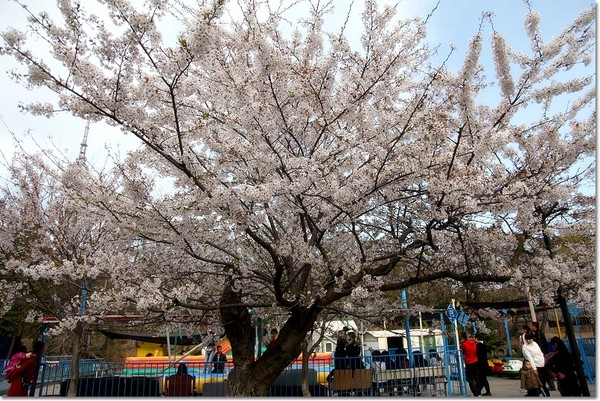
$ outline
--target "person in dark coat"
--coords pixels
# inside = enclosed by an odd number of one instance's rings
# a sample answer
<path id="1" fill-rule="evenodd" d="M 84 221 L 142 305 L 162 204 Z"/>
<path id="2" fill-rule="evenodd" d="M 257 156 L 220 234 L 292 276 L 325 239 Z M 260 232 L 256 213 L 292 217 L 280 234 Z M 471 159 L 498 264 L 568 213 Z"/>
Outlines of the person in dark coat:
<path id="1" fill-rule="evenodd" d="M 361 348 L 355 333 L 351 332 L 349 336 L 350 341 L 346 347 L 346 353 L 349 360 L 351 370 L 352 369 L 365 369 L 365 365 L 360 357 L 361 355 Z"/>
<path id="2" fill-rule="evenodd" d="M 395 369 L 395 360 L 390 356 L 389 351 L 385 350 L 381 352 L 382 359 L 384 360 L 385 364 L 387 370 L 394 369 Z"/>
<path id="3" fill-rule="evenodd" d="M 402 347 L 401 346 L 396 353 L 396 368 L 405 368 L 409 367 L 409 362 L 408 353 L 406 349 Z"/>
<path id="4" fill-rule="evenodd" d="M 426 380 L 423 376 L 419 378 L 412 378 L 411 383 L 410 392 L 411 390 L 411 395 L 416 396 L 421 396 L 421 386 L 427 384 Z M 420 350 L 413 351 L 412 367 L 419 368 L 428 367 L 428 363 L 423 354 Z"/>
<path id="5" fill-rule="evenodd" d="M 488 360 L 488 352 L 487 347 L 484 342 L 482 336 L 477 332 L 475 336 L 476 342 L 476 347 L 477 361 L 479 377 L 478 387 L 480 392 L 485 388 L 486 392 L 481 394 L 481 396 L 492 396 L 489 383 L 487 378 L 489 369 Z"/>
<path id="6" fill-rule="evenodd" d="M 345 337 L 340 337 L 337 342 L 335 351 L 334 352 L 334 368 L 336 369 L 343 370 L 348 368 L 348 364 L 347 355 L 346 351 L 347 341 Z"/>
<path id="7" fill-rule="evenodd" d="M 222 347 L 223 346 L 219 345 L 216 348 L 216 352 L 213 359 L 213 368 L 212 373 L 224 373 L 225 369 L 225 365 L 227 361 L 227 357 L 222 351 Z"/>
<path id="8" fill-rule="evenodd" d="M 575 368 L 573 359 L 565 344 L 560 338 L 555 336 L 550 341 L 555 351 L 546 362 L 545 367 L 557 376 L 558 390 L 562 396 L 581 396 L 582 394 Z"/>
<path id="9" fill-rule="evenodd" d="M 543 354 L 546 355 L 549 353 L 548 343 L 544 333 L 540 330 L 538 322 L 533 322 L 531 325 L 531 331 L 534 335 L 533 339 L 538 345 Z"/>
<path id="10" fill-rule="evenodd" d="M 540 349 L 545 356 L 549 356 L 549 355 L 553 350 L 549 349 L 547 340 L 545 335 L 539 327 L 539 322 L 532 322 L 531 327 L 531 331 L 534 336 L 533 338 L 540 348 Z M 547 384 L 550 391 L 555 391 L 556 389 L 554 384 L 554 380 L 545 371 L 541 372 L 545 375 L 541 378 L 542 382 Z"/>
<path id="11" fill-rule="evenodd" d="M 334 361 L 334 369 L 331 370 L 326 379 L 330 384 L 335 376 L 335 371 L 344 370 L 349 369 L 349 364 L 346 351 L 347 341 L 345 336 L 340 336 L 337 341 L 335 350 L 333 355 Z"/>

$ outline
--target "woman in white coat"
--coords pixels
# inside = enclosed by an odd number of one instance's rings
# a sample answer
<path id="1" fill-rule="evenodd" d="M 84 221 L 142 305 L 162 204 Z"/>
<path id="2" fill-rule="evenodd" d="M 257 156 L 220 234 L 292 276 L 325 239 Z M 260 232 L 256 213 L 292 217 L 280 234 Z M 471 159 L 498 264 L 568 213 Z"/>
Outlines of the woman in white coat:
<path id="1" fill-rule="evenodd" d="M 530 332 L 525 334 L 525 344 L 523 344 L 522 351 L 524 359 L 529 360 L 534 370 L 534 374 L 538 376 L 542 384 L 541 389 L 545 396 L 549 397 L 550 395 L 549 391 L 547 387 L 549 377 L 545 368 L 545 360 L 544 355 L 539 346 L 534 340 L 534 335 Z"/>

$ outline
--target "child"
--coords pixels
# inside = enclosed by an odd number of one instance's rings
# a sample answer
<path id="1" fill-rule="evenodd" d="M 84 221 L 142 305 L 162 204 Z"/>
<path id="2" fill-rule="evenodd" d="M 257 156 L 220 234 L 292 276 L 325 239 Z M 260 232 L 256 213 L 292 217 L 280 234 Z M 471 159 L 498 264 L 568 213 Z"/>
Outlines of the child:
<path id="1" fill-rule="evenodd" d="M 31 353 L 27 353 L 27 349 L 24 345 L 20 345 L 16 347 L 16 351 L 10 359 L 4 370 L 4 376 L 7 381 L 12 382 L 11 374 L 25 359 L 31 356 Z"/>
<path id="2" fill-rule="evenodd" d="M 521 370 L 521 389 L 525 389 L 527 392 L 526 396 L 540 396 L 541 382 L 539 378 L 536 374 L 529 360 L 523 360 L 523 366 Z"/>

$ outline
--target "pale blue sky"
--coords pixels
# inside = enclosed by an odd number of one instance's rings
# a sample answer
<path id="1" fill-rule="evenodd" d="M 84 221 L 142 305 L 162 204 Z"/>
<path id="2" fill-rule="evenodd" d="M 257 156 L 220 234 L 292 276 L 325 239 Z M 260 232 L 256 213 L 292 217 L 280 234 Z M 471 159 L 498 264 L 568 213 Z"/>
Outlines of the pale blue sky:
<path id="1" fill-rule="evenodd" d="M 460 68 L 470 39 L 477 31 L 483 11 L 494 11 L 494 28 L 505 35 L 509 44 L 519 50 L 528 50 L 529 42 L 524 33 L 523 19 L 527 9 L 522 0 L 441 0 L 439 5 L 428 25 L 428 41 L 433 44 L 441 43 L 440 57 L 446 57 L 452 43 L 456 48 L 449 65 L 456 71 Z M 79 152 L 79 145 L 84 132 L 85 122 L 65 114 L 50 119 L 25 115 L 18 110 L 17 104 L 33 99 L 48 98 L 48 92 L 44 90 L 28 91 L 11 81 L 4 72 L 17 66 L 16 62 L 6 57 L 0 57 L 0 65 L 4 74 L 0 74 L 0 88 L 3 94 L 0 100 L 0 140 L 2 144 L 1 150 L 8 158 L 12 153 L 12 141 L 9 134 L 9 130 L 21 138 L 28 130 L 42 146 L 49 146 L 48 137 L 53 137 L 53 142 L 66 151 L 73 160 Z M 540 26 L 545 39 L 549 40 L 558 34 L 566 24 L 572 20 L 584 9 L 595 3 L 589 0 L 531 0 L 532 8 L 539 11 L 542 17 Z M 126 138 L 117 130 L 102 124 L 91 124 L 90 131 L 88 157 L 92 162 L 102 161 L 105 156 L 104 147 L 108 142 L 113 149 L 119 144 L 125 150 L 137 145 L 130 134 Z M 0 29 L 4 30 L 9 26 L 23 26 L 25 19 L 25 13 L 13 0 L 0 0 Z M 431 0 L 404 0 L 399 2 L 401 9 L 401 16 L 413 16 L 418 15 L 425 17 L 438 1 Z M 36 9 L 41 5 L 48 8 L 54 8 L 56 3 L 52 1 L 22 0 Z M 349 0 L 335 0 L 336 7 L 346 9 Z M 483 54 L 483 62 L 491 60 L 490 52 Z M 488 76 L 492 78 L 494 69 L 489 64 Z M 488 23 L 483 31 L 488 35 L 491 30 Z M 32 148 L 30 140 L 25 140 L 26 147 Z M 86 6 L 94 2 L 88 0 L 82 3 Z M 383 0 L 379 3 L 397 3 L 387 0 Z M 357 8 L 362 1 L 356 0 Z M 358 17 L 354 17 L 354 21 L 358 23 Z"/>

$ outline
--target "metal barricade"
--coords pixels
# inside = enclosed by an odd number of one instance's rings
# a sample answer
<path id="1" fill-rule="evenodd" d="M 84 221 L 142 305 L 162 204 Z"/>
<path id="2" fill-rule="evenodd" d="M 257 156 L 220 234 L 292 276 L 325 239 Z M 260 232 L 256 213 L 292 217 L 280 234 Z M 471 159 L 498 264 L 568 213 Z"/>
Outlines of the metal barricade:
<path id="1" fill-rule="evenodd" d="M 270 386 L 269 396 L 302 396 L 304 390 L 315 396 L 359 395 L 380 396 L 394 396 L 398 395 L 413 396 L 465 396 L 466 386 L 461 381 L 459 364 L 462 360 L 458 351 L 452 348 L 436 348 L 437 362 L 403 365 L 402 356 L 394 354 L 377 357 L 367 356 L 355 358 L 346 358 L 346 368 L 334 371 L 334 358 L 325 359 L 309 358 L 307 370 L 303 370 L 301 361 L 296 361 L 288 366 Z M 99 359 L 79 361 L 79 378 L 76 391 L 77 396 L 95 397 L 114 396 L 159 396 L 166 395 L 178 368 L 173 363 L 123 362 L 109 362 Z M 67 396 L 71 382 L 71 359 L 63 358 L 43 359 L 38 376 L 36 396 Z M 191 395 L 225 396 L 227 389 L 226 380 L 234 365 L 231 361 L 227 362 L 223 373 L 212 373 L 209 368 L 205 374 L 203 362 L 184 362 L 189 375 L 193 377 Z M 426 351 L 423 356 L 427 362 L 433 355 Z"/>
<path id="2" fill-rule="evenodd" d="M 577 342 L 580 353 L 585 375 L 587 380 L 591 384 L 595 384 L 596 368 L 596 352 L 595 337 L 593 338 L 577 338 Z M 568 339 L 563 340 L 570 352 L 572 353 L 570 343 Z"/>

